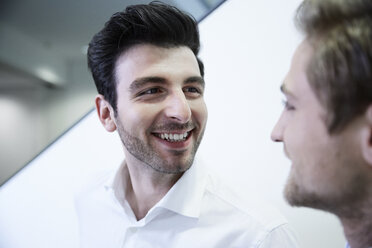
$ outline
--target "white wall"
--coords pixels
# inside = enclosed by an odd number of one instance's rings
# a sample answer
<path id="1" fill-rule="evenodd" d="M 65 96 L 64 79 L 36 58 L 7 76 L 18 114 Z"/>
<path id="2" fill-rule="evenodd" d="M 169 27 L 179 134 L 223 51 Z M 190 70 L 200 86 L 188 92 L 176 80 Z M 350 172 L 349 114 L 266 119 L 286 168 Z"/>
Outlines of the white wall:
<path id="1" fill-rule="evenodd" d="M 201 23 L 200 28 L 203 47 L 200 53 L 206 68 L 206 100 L 209 110 L 209 117 L 207 129 L 200 151 L 205 160 L 209 161 L 209 166 L 226 179 L 227 182 L 245 197 L 253 198 L 257 196 L 263 197 L 281 210 L 293 226 L 297 233 L 302 247 L 306 248 L 321 247 L 344 247 L 345 243 L 341 227 L 337 219 L 332 215 L 322 212 L 305 208 L 290 208 L 283 199 L 282 191 L 288 174 L 290 162 L 284 156 L 282 145 L 273 143 L 270 139 L 270 133 L 283 107 L 281 102 L 282 98 L 279 88 L 290 65 L 291 56 L 301 39 L 293 24 L 294 11 L 301 1 L 297 0 L 278 1 L 274 0 L 257 1 L 249 0 L 231 0 L 226 2 Z"/>
<path id="2" fill-rule="evenodd" d="M 91 112 L 87 117 L 56 142 L 40 156 L 34 160 L 24 169 L 0 188 L 0 248 L 74 248 L 78 248 L 77 223 L 75 214 L 73 197 L 81 182 L 89 179 L 91 175 L 103 168 L 109 169 L 118 165 L 123 158 L 120 141 L 115 134 L 108 134 L 101 126 L 95 112 Z M 98 141 L 103 143 L 98 145 Z"/>
<path id="3" fill-rule="evenodd" d="M 36 106 L 41 104 L 39 100 L 32 102 L 28 101 L 29 98 L 38 99 L 42 100 L 42 96 L 36 91 L 30 91 L 26 92 L 17 92 L 17 95 L 6 95 L 0 94 L 0 109 L 1 113 L 0 118 L 1 123 L 0 128 L 0 184 L 8 178 L 16 170 L 21 168 L 27 161 L 29 159 L 37 154 L 37 151 L 40 151 L 44 145 L 46 144 L 40 141 L 48 139 L 43 131 L 45 127 L 42 121 L 42 110 L 37 110 Z M 40 135 L 35 135 L 36 133 Z"/>
<path id="4" fill-rule="evenodd" d="M 206 65 L 206 99 L 209 109 L 209 120 L 207 130 L 199 153 L 212 169 L 225 178 L 227 183 L 240 192 L 241 196 L 251 198 L 262 197 L 280 209 L 293 225 L 304 248 L 323 247 L 343 247 L 345 241 L 338 221 L 331 215 L 309 209 L 294 209 L 287 206 L 282 197 L 282 189 L 289 170 L 289 163 L 282 153 L 281 145 L 272 143 L 269 138 L 271 130 L 282 108 L 279 87 L 289 66 L 291 55 L 300 39 L 293 27 L 292 17 L 299 0 L 278 1 L 274 0 L 257 1 L 245 0 L 229 0 L 201 23 L 201 35 L 203 47 L 201 55 Z M 94 111 L 91 114 L 0 189 L 0 247 L 12 248 L 25 247 L 77 247 L 76 219 L 73 203 L 73 194 L 83 179 L 96 171 L 117 166 L 123 157 L 118 136 L 106 133 L 99 122 Z"/>

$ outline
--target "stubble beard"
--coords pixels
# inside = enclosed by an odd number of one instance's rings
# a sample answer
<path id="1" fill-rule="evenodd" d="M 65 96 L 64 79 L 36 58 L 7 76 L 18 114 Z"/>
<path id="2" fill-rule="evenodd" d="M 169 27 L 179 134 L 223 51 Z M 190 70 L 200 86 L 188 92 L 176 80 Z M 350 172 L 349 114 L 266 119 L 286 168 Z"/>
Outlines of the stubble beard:
<path id="1" fill-rule="evenodd" d="M 284 195 L 286 200 L 291 206 L 296 207 L 313 207 L 317 205 L 319 205 L 319 200 L 317 196 L 316 195 L 305 190 L 301 186 L 293 175 L 294 174 L 290 174 L 287 180 L 287 182 L 284 191 Z"/>
<path id="2" fill-rule="evenodd" d="M 339 217 L 350 218 L 358 218 L 359 213 L 355 210 L 361 205 L 366 194 L 366 185 L 369 185 L 365 181 L 363 175 L 356 175 L 353 179 L 348 182 L 344 182 L 348 185 L 343 189 L 341 189 L 333 194 L 329 193 L 329 195 L 312 192 L 301 184 L 301 179 L 296 177 L 292 171 L 288 177 L 284 192 L 284 197 L 289 204 L 294 207 L 307 207 L 326 211 L 334 214 Z"/>
<path id="3" fill-rule="evenodd" d="M 131 135 L 124 127 L 121 122 L 117 120 L 118 133 L 123 144 L 128 152 L 137 159 L 142 162 L 150 168 L 160 173 L 167 174 L 180 174 L 188 170 L 192 165 L 197 151 L 202 139 L 204 133 L 203 129 L 193 146 L 190 154 L 187 158 L 183 159 L 182 157 L 184 153 L 183 151 L 173 151 L 173 156 L 179 157 L 178 161 L 173 163 L 161 158 L 161 156 L 151 144 L 147 144 L 139 138 Z"/>

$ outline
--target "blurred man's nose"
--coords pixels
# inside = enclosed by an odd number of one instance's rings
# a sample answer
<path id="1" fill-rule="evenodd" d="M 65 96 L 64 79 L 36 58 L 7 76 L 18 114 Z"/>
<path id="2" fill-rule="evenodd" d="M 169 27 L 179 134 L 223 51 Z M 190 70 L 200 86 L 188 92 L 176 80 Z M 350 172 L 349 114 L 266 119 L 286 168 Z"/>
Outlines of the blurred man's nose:
<path id="1" fill-rule="evenodd" d="M 277 142 L 282 142 L 283 140 L 283 135 L 284 127 L 282 121 L 283 123 L 281 116 L 275 125 L 271 133 L 271 137 L 272 141 Z"/>

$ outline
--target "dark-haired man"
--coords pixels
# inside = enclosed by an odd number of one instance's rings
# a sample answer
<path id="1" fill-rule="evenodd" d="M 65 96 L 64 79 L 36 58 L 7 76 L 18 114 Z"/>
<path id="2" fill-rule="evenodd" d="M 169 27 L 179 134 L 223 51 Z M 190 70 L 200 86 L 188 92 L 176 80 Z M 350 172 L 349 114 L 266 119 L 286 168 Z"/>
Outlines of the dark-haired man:
<path id="1" fill-rule="evenodd" d="M 372 247 L 372 0 L 341 0 L 337 1 L 325 0 L 305 0 L 300 6 L 297 13 L 299 26 L 305 31 L 306 37 L 295 52 L 290 69 L 281 88 L 287 100 L 284 110 L 272 133 L 272 140 L 284 143 L 285 153 L 293 163 L 285 191 L 285 197 L 292 206 L 305 206 L 324 210 L 336 214 L 341 221 L 347 239 L 351 248 L 363 248 Z"/>
<path id="2" fill-rule="evenodd" d="M 78 199 L 77 203 L 82 247 L 155 247 L 168 248 L 185 247 L 189 248 L 222 247 L 296 247 L 295 242 L 284 220 L 265 206 L 243 205 L 203 169 L 202 165 L 194 160 L 195 154 L 202 139 L 207 120 L 207 110 L 203 96 L 205 88 L 203 65 L 197 56 L 199 49 L 199 36 L 197 26 L 193 18 L 173 7 L 159 3 L 153 3 L 149 5 L 136 5 L 128 7 L 125 11 L 114 14 L 101 31 L 94 36 L 88 48 L 88 63 L 99 93 L 95 102 L 99 118 L 106 130 L 110 132 L 117 131 L 122 141 L 125 159 L 118 171 L 107 177 L 103 176 L 84 191 Z"/>

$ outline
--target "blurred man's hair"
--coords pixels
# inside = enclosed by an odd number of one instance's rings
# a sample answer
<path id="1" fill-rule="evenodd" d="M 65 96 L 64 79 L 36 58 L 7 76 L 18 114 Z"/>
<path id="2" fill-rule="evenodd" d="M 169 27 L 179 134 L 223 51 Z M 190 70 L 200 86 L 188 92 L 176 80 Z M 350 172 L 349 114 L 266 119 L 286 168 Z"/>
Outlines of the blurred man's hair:
<path id="1" fill-rule="evenodd" d="M 306 0 L 298 7 L 296 18 L 296 24 L 305 34 L 314 50 L 313 56 L 310 60 L 307 70 L 307 74 L 309 82 L 313 90 L 320 101 L 325 107 L 327 111 L 327 125 L 329 133 L 340 131 L 359 115 L 363 113 L 372 102 L 372 0 Z"/>

